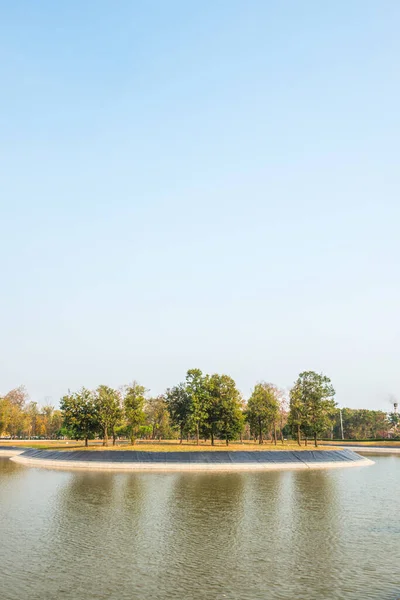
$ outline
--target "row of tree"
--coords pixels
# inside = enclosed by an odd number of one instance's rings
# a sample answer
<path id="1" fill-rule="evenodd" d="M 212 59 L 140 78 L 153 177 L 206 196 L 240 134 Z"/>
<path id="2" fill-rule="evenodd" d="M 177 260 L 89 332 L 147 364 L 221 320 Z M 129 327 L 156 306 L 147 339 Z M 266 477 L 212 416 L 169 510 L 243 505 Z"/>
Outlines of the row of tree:
<path id="1" fill-rule="evenodd" d="M 104 445 L 108 445 L 110 436 L 115 441 L 118 435 L 129 437 L 133 445 L 138 437 L 167 438 L 180 436 L 181 443 L 184 437 L 194 436 L 199 444 L 200 437 L 211 440 L 212 445 L 216 438 L 223 438 L 227 443 L 241 435 L 244 425 L 244 405 L 240 394 L 232 378 L 225 375 L 203 375 L 199 369 L 188 370 L 185 382 L 167 390 L 165 394 L 156 398 L 147 398 L 145 388 L 136 382 L 117 390 L 104 385 L 99 386 L 94 392 L 84 388 L 76 393 L 70 393 L 61 399 L 60 406 L 64 419 L 64 423 L 72 437 L 84 439 L 87 446 L 89 439 L 101 435 Z"/>
<path id="2" fill-rule="evenodd" d="M 384 411 L 360 409 L 343 408 L 341 411 L 337 410 L 335 416 L 332 429 L 332 437 L 341 439 L 342 435 L 344 439 L 364 440 L 371 439 L 381 439 L 388 436 L 395 437 L 399 429 L 400 421 L 398 412 L 392 412 L 388 414 Z"/>
<path id="3" fill-rule="evenodd" d="M 397 415 L 376 411 L 343 409 L 341 418 L 334 399 L 335 392 L 328 377 L 311 371 L 301 373 L 289 393 L 289 397 L 274 384 L 262 382 L 257 384 L 246 403 L 242 397 L 233 379 L 227 375 L 203 374 L 198 368 L 187 371 L 185 380 L 158 397 L 149 397 L 145 387 L 136 382 L 118 389 L 100 385 L 96 390 L 82 389 L 74 393 L 70 392 L 60 400 L 60 411 L 49 405 L 39 408 L 37 403 L 30 402 L 23 387 L 13 390 L 0 399 L 0 435 L 14 437 L 69 437 L 73 439 L 84 439 L 87 446 L 89 440 L 100 437 L 107 446 L 111 437 L 114 445 L 118 437 L 128 437 L 133 445 L 137 438 L 158 439 L 194 439 L 199 445 L 200 439 L 209 440 L 213 446 L 216 439 L 223 440 L 228 444 L 232 440 L 253 439 L 261 444 L 267 439 L 274 443 L 292 435 L 299 442 L 313 438 L 315 445 L 321 437 L 341 437 L 343 431 L 346 438 L 361 439 L 384 437 L 389 430 L 396 432 L 398 424 Z"/>
<path id="4" fill-rule="evenodd" d="M 12 390 L 0 398 L 0 436 L 5 435 L 13 438 L 20 437 L 44 437 L 49 439 L 59 437 L 63 422 L 63 416 L 60 410 L 56 410 L 50 403 L 40 407 L 37 402 L 29 402 L 29 398 L 25 388 L 22 386 Z"/>

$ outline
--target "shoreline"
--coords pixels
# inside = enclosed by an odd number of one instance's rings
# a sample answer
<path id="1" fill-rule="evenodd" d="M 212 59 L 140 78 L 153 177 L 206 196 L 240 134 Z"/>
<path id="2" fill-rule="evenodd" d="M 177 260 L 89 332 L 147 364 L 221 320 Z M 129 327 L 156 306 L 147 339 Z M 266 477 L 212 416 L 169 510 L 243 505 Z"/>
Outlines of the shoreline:
<path id="1" fill-rule="evenodd" d="M 349 450 L 355 452 L 367 453 L 382 454 L 400 454 L 400 446 L 373 446 L 351 445 L 344 445 L 339 448 L 341 448 L 345 450 Z M 334 446 L 330 446 L 333 448 Z"/>
<path id="2" fill-rule="evenodd" d="M 26 449 L 21 447 L 20 448 L 16 447 L 12 447 L 8 448 L 4 447 L 0 447 L 0 457 L 11 457 L 16 456 L 24 452 L 25 452 Z"/>
<path id="3" fill-rule="evenodd" d="M 33 467 L 67 470 L 113 471 L 138 472 L 201 472 L 206 471 L 219 472 L 260 471 L 270 471 L 320 469 L 348 468 L 353 467 L 368 466 L 375 463 L 368 459 L 357 460 L 352 462 L 341 462 L 299 463 L 265 464 L 245 463 L 240 465 L 226 464 L 211 464 L 201 463 L 189 465 L 183 463 L 167 464 L 163 465 L 157 464 L 152 465 L 147 463 L 125 464 L 108 462 L 98 463 L 66 461 L 62 463 L 50 460 L 46 461 L 35 459 L 22 458 L 18 456 L 10 459 L 18 463 Z"/>
<path id="4" fill-rule="evenodd" d="M 294 470 L 340 468 L 372 465 L 373 461 L 350 450 L 291 451 L 225 452 L 211 453 L 188 452 L 184 454 L 180 453 L 128 451 L 97 452 L 93 451 L 75 451 L 69 452 L 14 448 L 5 450 L 0 447 L 0 456 L 8 456 L 14 462 L 32 467 L 64 469 L 122 471 L 141 472 L 146 471 L 173 472 L 214 471 L 221 472 Z"/>

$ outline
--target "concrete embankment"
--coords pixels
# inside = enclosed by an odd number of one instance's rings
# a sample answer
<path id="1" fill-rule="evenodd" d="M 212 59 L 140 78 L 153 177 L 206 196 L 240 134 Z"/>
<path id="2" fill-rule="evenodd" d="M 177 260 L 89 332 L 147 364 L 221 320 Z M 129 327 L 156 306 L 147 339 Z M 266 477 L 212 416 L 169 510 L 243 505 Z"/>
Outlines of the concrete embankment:
<path id="1" fill-rule="evenodd" d="M 267 451 L 169 452 L 122 451 L 54 451 L 29 449 L 15 455 L 10 459 L 15 462 L 35 467 L 45 467 L 67 469 L 102 470 L 157 471 L 246 471 L 304 469 L 319 469 L 364 466 L 371 465 L 372 461 L 349 450 L 309 451 Z"/>

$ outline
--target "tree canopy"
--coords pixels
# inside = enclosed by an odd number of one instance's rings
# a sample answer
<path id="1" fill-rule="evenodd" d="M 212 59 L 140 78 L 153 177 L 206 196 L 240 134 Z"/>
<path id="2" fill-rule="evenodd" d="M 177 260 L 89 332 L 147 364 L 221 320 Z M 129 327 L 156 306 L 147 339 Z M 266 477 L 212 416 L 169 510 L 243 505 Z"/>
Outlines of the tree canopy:
<path id="1" fill-rule="evenodd" d="M 279 431 L 281 439 L 291 434 L 300 442 L 313 438 L 316 446 L 321 438 L 333 437 L 340 438 L 342 423 L 344 436 L 349 439 L 371 439 L 400 436 L 400 421 L 397 412 L 388 413 L 376 410 L 336 408 L 335 391 L 329 378 L 323 374 L 308 370 L 300 373 L 289 393 L 289 406 L 284 392 L 273 384 L 262 381 L 256 384 L 246 403 L 233 380 L 228 374 L 205 374 L 199 369 L 189 369 L 182 381 L 159 395 L 150 396 L 147 389 L 136 381 L 117 389 L 102 384 L 94 390 L 83 388 L 77 392 L 69 392 L 60 400 L 60 409 L 56 409 L 48 402 L 43 406 L 31 400 L 23 385 L 0 396 L 0 436 L 37 438 L 42 437 L 51 438 L 63 436 L 85 440 L 86 446 L 90 439 L 102 437 L 104 445 L 108 445 L 110 435 L 115 445 L 118 436 L 128 437 L 133 445 L 137 438 L 193 440 L 198 445 L 201 438 L 214 444 L 217 439 L 228 444 L 233 440 L 253 439 L 262 445 L 267 439 L 276 444 Z"/>
<path id="2" fill-rule="evenodd" d="M 138 435 L 140 426 L 144 424 L 146 417 L 145 412 L 144 412 L 146 388 L 135 381 L 131 385 L 126 388 L 123 400 L 124 412 L 125 413 L 126 427 L 132 446 L 135 442 L 135 440 Z"/>
<path id="3" fill-rule="evenodd" d="M 314 441 L 316 448 L 318 444 L 317 440 L 319 436 L 331 426 L 336 404 L 334 400 L 335 392 L 330 380 L 327 376 L 311 371 L 305 371 L 300 374 L 293 387 L 290 393 L 290 422 L 292 426 L 296 431 L 299 443 L 301 430 L 306 436 L 310 435 L 314 437 Z"/>
<path id="4" fill-rule="evenodd" d="M 83 387 L 79 392 L 74 393 L 70 393 L 63 397 L 60 402 L 60 408 L 63 414 L 64 424 L 70 433 L 71 437 L 75 439 L 81 439 L 85 440 L 85 445 L 88 446 L 88 440 L 94 438 L 99 429 L 98 413 L 95 402 L 94 393 Z"/>
<path id="5" fill-rule="evenodd" d="M 257 432 L 259 443 L 262 444 L 264 440 L 264 435 L 272 430 L 275 444 L 276 444 L 276 428 L 278 420 L 280 416 L 280 404 L 281 394 L 277 387 L 271 383 L 259 382 L 255 387 L 247 405 L 247 417 L 254 433 Z"/>

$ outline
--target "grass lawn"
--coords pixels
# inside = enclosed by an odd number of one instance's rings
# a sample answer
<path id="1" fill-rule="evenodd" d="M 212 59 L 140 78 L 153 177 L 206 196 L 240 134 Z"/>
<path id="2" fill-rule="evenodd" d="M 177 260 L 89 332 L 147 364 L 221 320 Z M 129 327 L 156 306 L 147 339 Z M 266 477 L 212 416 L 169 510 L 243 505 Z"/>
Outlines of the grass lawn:
<path id="1" fill-rule="evenodd" d="M 103 447 L 101 440 L 90 441 L 87 449 L 82 441 L 66 440 L 29 440 L 20 441 L 18 440 L 0 440 L 0 445 L 26 446 L 30 448 L 60 450 L 125 450 L 148 451 L 170 452 L 207 451 L 221 451 L 225 450 L 234 451 L 242 451 L 311 450 L 315 449 L 311 441 L 306 448 L 303 444 L 300 448 L 296 441 L 287 441 L 283 444 L 279 441 L 276 446 L 269 441 L 267 441 L 260 445 L 251 441 L 237 442 L 231 442 L 228 447 L 224 441 L 217 441 L 215 446 L 211 446 L 210 442 L 201 442 L 198 447 L 194 441 L 188 442 L 184 441 L 181 445 L 178 440 L 166 440 L 156 441 L 138 440 L 134 446 L 123 440 L 118 441 L 116 446 Z M 330 449 L 322 444 L 317 449 Z"/>

